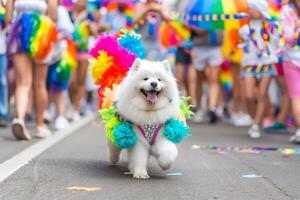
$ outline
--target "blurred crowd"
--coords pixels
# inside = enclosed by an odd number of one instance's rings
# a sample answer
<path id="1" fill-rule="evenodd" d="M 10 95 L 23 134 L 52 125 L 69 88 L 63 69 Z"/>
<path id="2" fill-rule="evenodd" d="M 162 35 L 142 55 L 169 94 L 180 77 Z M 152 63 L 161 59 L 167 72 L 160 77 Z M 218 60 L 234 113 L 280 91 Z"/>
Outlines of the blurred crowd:
<path id="1" fill-rule="evenodd" d="M 146 58 L 150 60 L 159 60 L 168 59 L 172 64 L 181 94 L 190 97 L 195 114 L 191 120 L 194 124 L 206 122 L 214 124 L 224 121 L 237 126 L 249 127 L 247 134 L 254 139 L 261 138 L 262 132 L 273 133 L 286 133 L 294 130 L 291 142 L 300 143 L 300 51 L 299 22 L 300 0 L 283 1 L 277 22 L 271 23 L 270 6 L 266 0 L 248 0 L 247 22 L 234 30 L 210 30 L 202 28 L 198 23 L 192 23 L 187 19 L 189 7 L 198 0 L 147 0 L 143 1 L 117 0 L 105 1 L 95 0 L 91 1 L 81 0 L 1 0 L 0 65 L 0 127 L 11 126 L 12 134 L 19 140 L 30 140 L 32 136 L 44 139 L 52 134 L 48 126 L 53 122 L 54 128 L 59 130 L 68 128 L 71 121 L 79 121 L 83 115 L 97 112 L 97 90 L 89 73 L 89 50 L 99 34 L 107 32 L 113 34 L 118 33 L 122 28 L 132 29 L 140 34 L 146 53 Z M 29 122 L 35 122 L 36 130 L 31 134 L 27 127 Z M 57 32 L 50 29 L 54 25 Z"/>

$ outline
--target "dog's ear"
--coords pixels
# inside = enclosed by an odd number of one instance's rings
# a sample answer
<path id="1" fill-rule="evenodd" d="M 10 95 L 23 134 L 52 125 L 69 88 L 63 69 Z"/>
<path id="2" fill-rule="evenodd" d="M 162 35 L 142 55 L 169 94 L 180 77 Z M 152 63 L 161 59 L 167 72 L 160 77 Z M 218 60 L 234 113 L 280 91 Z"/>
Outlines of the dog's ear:
<path id="1" fill-rule="evenodd" d="M 162 64 L 164 68 L 167 72 L 171 73 L 171 66 L 168 60 L 164 60 L 162 63 Z"/>
<path id="2" fill-rule="evenodd" d="M 136 58 L 131 68 L 131 72 L 135 72 L 138 71 L 142 62 L 143 61 L 139 58 Z"/>

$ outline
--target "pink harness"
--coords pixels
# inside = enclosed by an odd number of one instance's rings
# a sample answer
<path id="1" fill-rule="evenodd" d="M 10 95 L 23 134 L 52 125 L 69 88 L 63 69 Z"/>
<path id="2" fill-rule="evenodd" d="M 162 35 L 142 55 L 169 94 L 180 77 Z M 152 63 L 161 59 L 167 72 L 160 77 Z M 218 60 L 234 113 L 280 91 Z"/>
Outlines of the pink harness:
<path id="1" fill-rule="evenodd" d="M 148 142 L 151 145 L 153 145 L 156 140 L 158 134 L 160 130 L 163 126 L 162 124 L 160 125 L 152 125 L 142 126 L 138 126 L 139 130 L 140 130 L 144 137 Z"/>

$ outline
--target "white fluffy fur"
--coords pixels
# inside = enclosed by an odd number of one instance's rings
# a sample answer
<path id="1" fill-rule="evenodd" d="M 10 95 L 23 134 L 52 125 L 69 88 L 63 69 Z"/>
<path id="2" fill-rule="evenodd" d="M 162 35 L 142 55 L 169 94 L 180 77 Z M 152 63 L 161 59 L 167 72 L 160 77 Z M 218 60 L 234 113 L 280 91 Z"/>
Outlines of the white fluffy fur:
<path id="1" fill-rule="evenodd" d="M 137 59 L 136 59 L 128 75 L 121 84 L 117 94 L 117 109 L 120 114 L 128 120 L 132 122 L 136 125 L 157 124 L 163 124 L 172 117 L 176 117 L 179 112 L 179 94 L 176 82 L 171 72 L 171 68 L 168 61 L 158 62 L 153 62 Z M 138 141 L 132 148 L 128 150 L 129 169 L 135 179 L 145 179 L 149 178 L 147 171 L 147 167 L 149 156 L 152 155 L 156 158 L 160 167 L 164 170 L 169 169 L 175 160 L 178 154 L 176 145 L 165 138 L 161 132 L 163 128 L 158 135 L 154 144 L 151 146 L 140 132 L 135 125 L 134 131 L 138 136 Z M 157 82 L 156 90 L 160 91 L 156 104 L 150 104 L 141 91 L 141 89 L 147 90 L 151 90 L 151 83 Z M 113 145 L 109 144 L 111 164 L 116 164 L 119 160 L 120 150 Z"/>

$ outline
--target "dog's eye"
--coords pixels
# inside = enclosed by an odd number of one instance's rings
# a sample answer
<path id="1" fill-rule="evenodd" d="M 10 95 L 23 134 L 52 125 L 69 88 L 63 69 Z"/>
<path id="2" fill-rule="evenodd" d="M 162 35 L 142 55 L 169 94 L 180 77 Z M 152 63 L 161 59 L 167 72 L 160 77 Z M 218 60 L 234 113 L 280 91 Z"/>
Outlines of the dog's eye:
<path id="1" fill-rule="evenodd" d="M 161 80 L 159 77 L 158 79 L 159 83 Z"/>
<path id="2" fill-rule="evenodd" d="M 149 79 L 147 78 L 142 79 L 145 81 L 146 81 Z"/>

